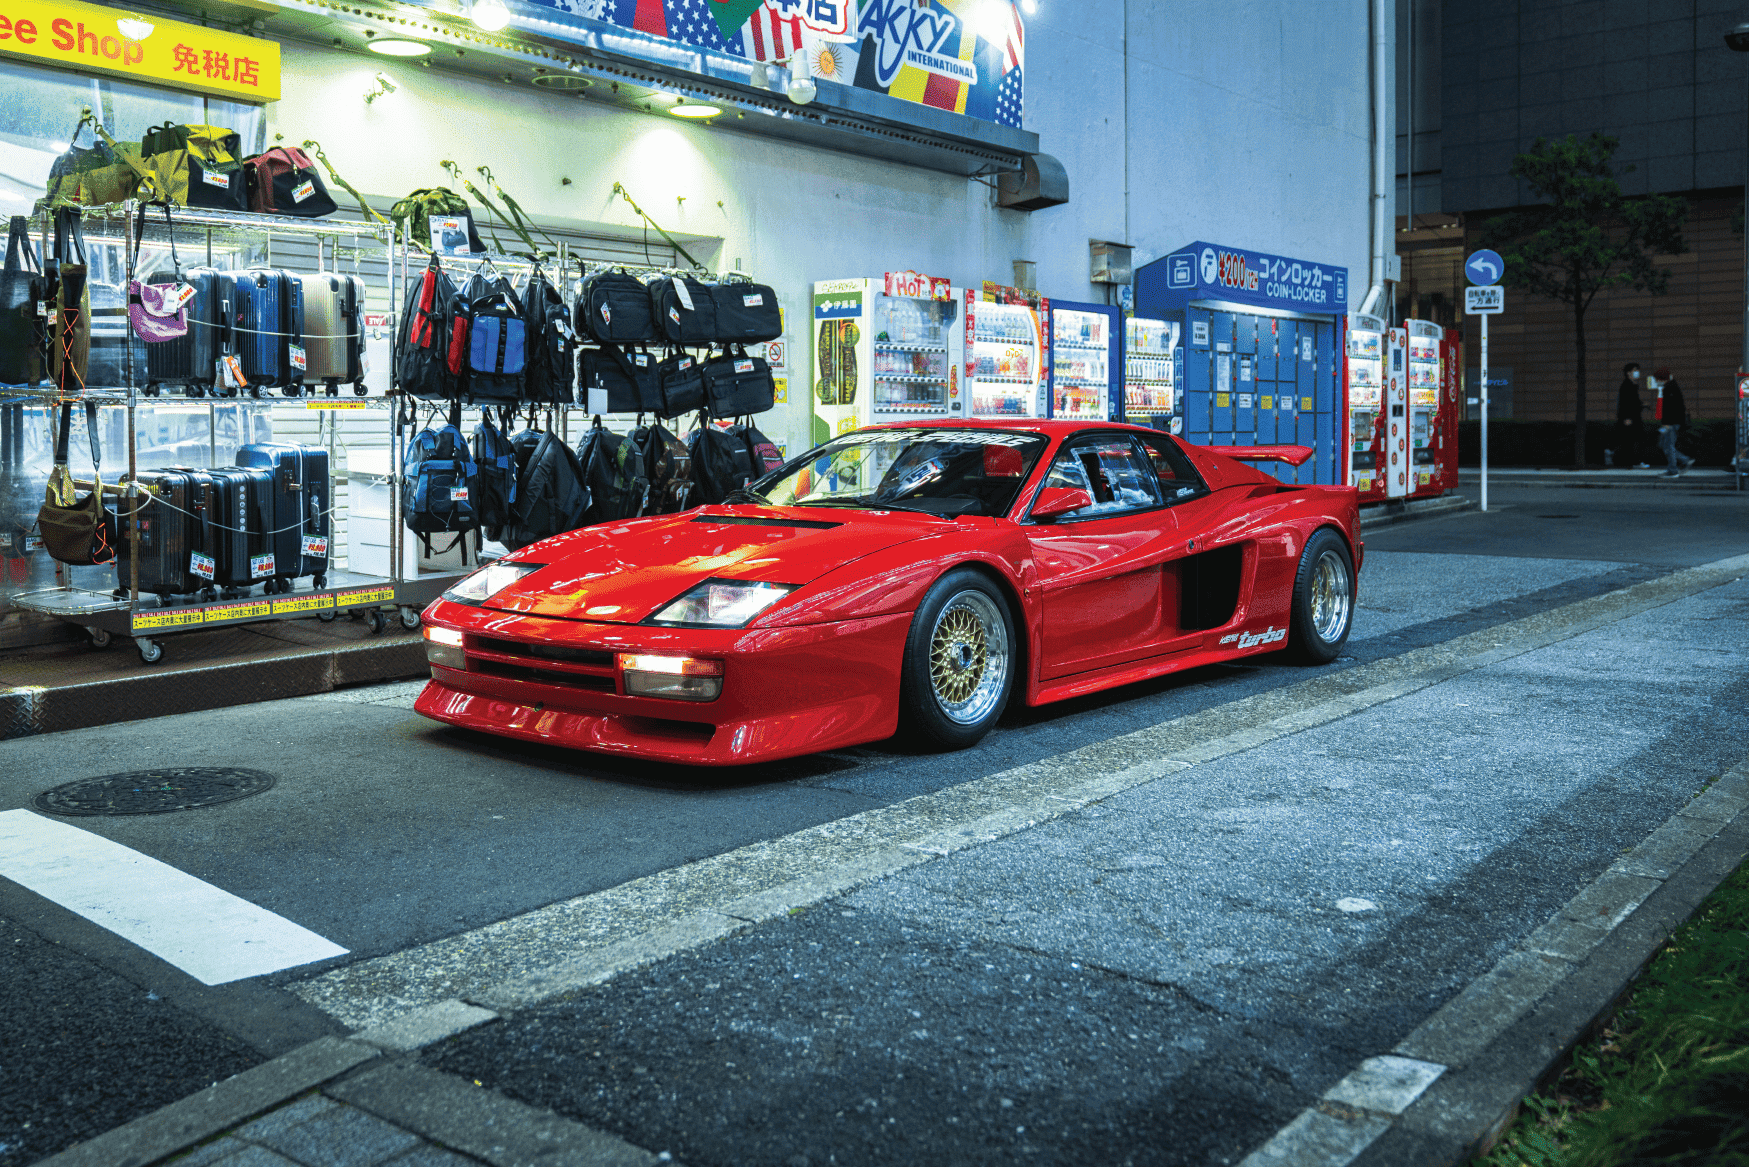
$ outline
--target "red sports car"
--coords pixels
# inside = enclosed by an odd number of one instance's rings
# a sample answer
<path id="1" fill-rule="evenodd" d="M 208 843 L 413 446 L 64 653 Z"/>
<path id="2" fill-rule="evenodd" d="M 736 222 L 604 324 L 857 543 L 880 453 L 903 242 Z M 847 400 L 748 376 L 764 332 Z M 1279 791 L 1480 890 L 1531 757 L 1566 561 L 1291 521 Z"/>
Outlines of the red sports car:
<path id="1" fill-rule="evenodd" d="M 1354 488 L 1286 485 L 1237 459 L 1301 462 L 1312 452 L 1303 446 L 1218 449 L 1187 445 L 1159 431 L 1121 424 L 1020 419 L 876 426 L 844 435 L 793 460 L 719 506 L 579 529 L 527 547 L 469 575 L 424 612 L 431 677 L 415 709 L 448 724 L 539 742 L 682 763 L 722 765 L 765 761 L 882 739 L 902 730 L 942 748 L 971 746 L 991 728 L 1012 698 L 1039 705 L 1206 664 L 1285 648 L 1318 663 L 1334 659 L 1349 634 L 1361 554 Z"/>

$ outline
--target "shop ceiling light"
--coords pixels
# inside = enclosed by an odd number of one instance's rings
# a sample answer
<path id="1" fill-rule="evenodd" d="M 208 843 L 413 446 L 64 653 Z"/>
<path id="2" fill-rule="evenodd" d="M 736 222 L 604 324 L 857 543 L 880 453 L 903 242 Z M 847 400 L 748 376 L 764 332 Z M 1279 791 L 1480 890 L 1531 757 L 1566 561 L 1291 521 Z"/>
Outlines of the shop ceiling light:
<path id="1" fill-rule="evenodd" d="M 151 35 L 155 27 L 151 22 L 136 14 L 130 14 L 117 19 L 117 28 L 121 35 L 126 39 L 137 42 L 142 41 Z"/>
<path id="2" fill-rule="evenodd" d="M 483 30 L 490 32 L 500 31 L 509 25 L 512 15 L 503 0 L 475 0 L 471 8 L 470 16 L 474 23 Z"/>
<path id="3" fill-rule="evenodd" d="M 818 91 L 816 83 L 808 71 L 808 66 L 805 56 L 798 56 L 791 61 L 791 76 L 786 90 L 790 99 L 797 104 L 805 105 L 814 100 Z"/>
<path id="4" fill-rule="evenodd" d="M 697 102 L 683 102 L 674 106 L 670 111 L 676 117 L 692 119 L 706 119 L 720 115 L 723 111 L 720 106 Z"/>
<path id="5" fill-rule="evenodd" d="M 367 43 L 370 51 L 387 56 L 409 58 L 425 56 L 432 50 L 429 45 L 413 40 L 394 38 L 374 39 Z"/>

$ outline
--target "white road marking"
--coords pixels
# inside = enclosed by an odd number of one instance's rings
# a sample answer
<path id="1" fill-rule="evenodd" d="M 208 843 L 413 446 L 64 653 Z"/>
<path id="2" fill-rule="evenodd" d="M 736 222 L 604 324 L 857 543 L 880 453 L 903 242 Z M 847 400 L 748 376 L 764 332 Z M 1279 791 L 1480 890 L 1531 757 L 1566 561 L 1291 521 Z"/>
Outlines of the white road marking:
<path id="1" fill-rule="evenodd" d="M 224 984 L 346 954 L 347 950 L 298 925 L 160 861 L 95 834 L 23 809 L 0 812 L 0 875 L 125 938 L 208 985 Z"/>

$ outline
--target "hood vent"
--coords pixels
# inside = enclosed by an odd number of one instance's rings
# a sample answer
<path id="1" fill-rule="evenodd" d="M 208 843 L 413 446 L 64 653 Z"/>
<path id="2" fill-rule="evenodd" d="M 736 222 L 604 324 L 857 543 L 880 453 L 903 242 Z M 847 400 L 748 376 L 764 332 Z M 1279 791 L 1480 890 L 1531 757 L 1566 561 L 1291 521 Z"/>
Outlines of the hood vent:
<path id="1" fill-rule="evenodd" d="M 796 528 L 805 529 L 831 529 L 844 524 L 836 522 L 795 519 L 776 517 L 728 516 L 701 516 L 690 521 L 701 524 L 759 526 Z"/>

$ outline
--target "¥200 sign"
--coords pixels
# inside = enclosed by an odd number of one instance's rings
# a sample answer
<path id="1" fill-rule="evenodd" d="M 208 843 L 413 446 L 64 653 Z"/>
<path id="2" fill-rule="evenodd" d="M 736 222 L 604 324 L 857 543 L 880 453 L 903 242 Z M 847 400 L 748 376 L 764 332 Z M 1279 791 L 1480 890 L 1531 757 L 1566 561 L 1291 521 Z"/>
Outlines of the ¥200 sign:
<path id="1" fill-rule="evenodd" d="M 280 55 L 277 43 L 150 16 L 138 17 L 125 11 L 67 0 L 0 0 L 0 55 L 25 58 L 80 71 L 95 72 L 249 101 L 266 102 L 280 97 Z M 142 20 L 152 31 L 138 40 L 124 35 L 118 21 Z"/>

